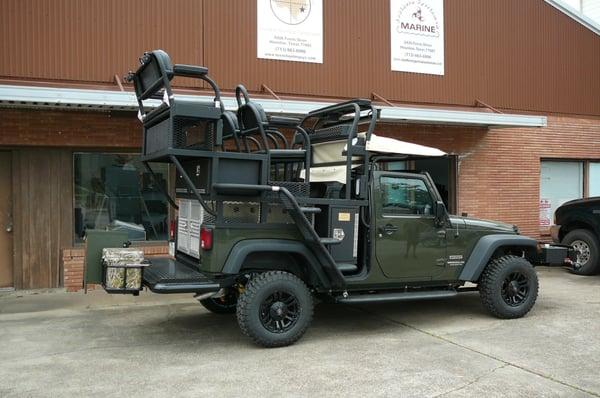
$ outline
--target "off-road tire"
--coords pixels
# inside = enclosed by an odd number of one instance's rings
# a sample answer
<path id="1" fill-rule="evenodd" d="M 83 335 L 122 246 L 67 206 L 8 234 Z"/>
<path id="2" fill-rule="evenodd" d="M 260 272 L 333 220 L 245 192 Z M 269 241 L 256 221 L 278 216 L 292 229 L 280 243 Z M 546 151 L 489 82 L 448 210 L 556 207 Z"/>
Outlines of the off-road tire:
<path id="1" fill-rule="evenodd" d="M 236 312 L 237 300 L 237 296 L 234 294 L 229 294 L 218 298 L 210 298 L 204 299 L 199 301 L 201 305 L 205 307 L 209 311 L 216 314 L 233 314 Z"/>
<path id="2" fill-rule="evenodd" d="M 238 323 L 243 333 L 249 337 L 257 344 L 264 347 L 278 347 L 290 345 L 300 339 L 307 329 L 311 322 L 313 314 L 313 299 L 310 291 L 301 279 L 292 274 L 281 271 L 269 271 L 257 275 L 250 280 L 238 300 L 236 312 Z M 265 323 L 265 307 L 273 295 L 281 295 L 294 298 L 297 317 L 287 330 L 276 332 L 269 330 Z"/>
<path id="3" fill-rule="evenodd" d="M 578 229 L 570 232 L 563 238 L 562 243 L 567 245 L 571 245 L 578 241 L 583 242 L 589 249 L 588 259 L 585 263 L 578 267 L 573 269 L 573 273 L 581 275 L 592 275 L 598 273 L 600 270 L 600 244 L 597 237 L 590 231 L 583 229 Z"/>
<path id="4" fill-rule="evenodd" d="M 529 312 L 535 303 L 538 294 L 539 284 L 537 274 L 531 263 L 524 258 L 511 255 L 507 255 L 492 260 L 487 264 L 481 276 L 479 283 L 479 290 L 481 299 L 484 306 L 490 313 L 496 317 L 504 319 L 520 318 Z M 517 304 L 510 304 L 505 301 L 505 292 L 504 288 L 507 280 L 514 274 L 519 275 L 523 275 L 527 282 L 528 289 L 523 301 Z"/>

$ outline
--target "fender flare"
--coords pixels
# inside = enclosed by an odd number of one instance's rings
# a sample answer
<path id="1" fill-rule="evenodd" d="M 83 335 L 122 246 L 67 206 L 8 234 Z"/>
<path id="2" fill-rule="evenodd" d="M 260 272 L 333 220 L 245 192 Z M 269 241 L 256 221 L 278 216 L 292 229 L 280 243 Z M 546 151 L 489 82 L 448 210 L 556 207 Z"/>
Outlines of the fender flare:
<path id="1" fill-rule="evenodd" d="M 231 250 L 224 265 L 222 272 L 226 274 L 238 274 L 240 271 L 245 260 L 250 253 L 263 252 L 274 252 L 294 254 L 301 256 L 320 284 L 325 288 L 330 288 L 331 284 L 317 259 L 309 249 L 302 242 L 290 240 L 276 239 L 250 239 L 243 240 L 235 244 Z"/>
<path id="2" fill-rule="evenodd" d="M 596 221 L 588 216 L 587 218 L 584 214 L 578 213 L 567 217 L 561 224 L 561 229 L 570 225 L 571 224 L 579 223 L 584 225 L 595 234 L 600 241 L 600 222 L 594 222 Z"/>
<path id="3" fill-rule="evenodd" d="M 537 241 L 531 238 L 519 235 L 494 234 L 484 236 L 479 239 L 460 274 L 458 279 L 462 281 L 467 281 L 476 282 L 495 251 L 499 248 L 506 246 L 519 247 L 536 250 L 537 246 Z"/>

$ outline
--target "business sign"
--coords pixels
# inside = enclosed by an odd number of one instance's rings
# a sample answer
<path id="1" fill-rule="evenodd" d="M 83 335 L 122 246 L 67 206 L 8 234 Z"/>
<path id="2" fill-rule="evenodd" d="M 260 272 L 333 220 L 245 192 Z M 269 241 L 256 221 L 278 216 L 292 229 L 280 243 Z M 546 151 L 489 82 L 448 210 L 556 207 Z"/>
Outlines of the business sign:
<path id="1" fill-rule="evenodd" d="M 391 59 L 391 70 L 398 71 L 440 75 L 444 75 L 444 23 L 443 0 L 390 0 Z"/>
<path id="2" fill-rule="evenodd" d="M 257 57 L 260 58 L 313 63 L 323 63 L 323 7 L 322 0 L 257 0 Z"/>
<path id="3" fill-rule="evenodd" d="M 539 223 L 540 227 L 550 227 L 552 223 L 553 214 L 551 202 L 551 199 L 547 198 L 541 198 L 539 204 L 539 212 L 540 214 L 539 219 Z"/>

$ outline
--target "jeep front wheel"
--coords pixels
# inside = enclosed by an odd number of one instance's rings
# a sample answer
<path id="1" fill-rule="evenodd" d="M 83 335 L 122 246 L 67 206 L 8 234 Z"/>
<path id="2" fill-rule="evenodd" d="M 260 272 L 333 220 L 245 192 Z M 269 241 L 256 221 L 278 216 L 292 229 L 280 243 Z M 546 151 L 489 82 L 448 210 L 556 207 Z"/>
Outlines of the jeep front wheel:
<path id="1" fill-rule="evenodd" d="M 312 319 L 313 311 L 313 301 L 311 293 L 302 280 L 290 273 L 279 271 L 270 271 L 258 275 L 250 280 L 238 300 L 236 312 L 238 323 L 243 333 L 251 338 L 256 344 L 266 347 L 278 347 L 293 344 L 305 333 Z"/>
<path id="2" fill-rule="evenodd" d="M 489 261 L 479 281 L 479 290 L 482 303 L 491 314 L 499 318 L 509 319 L 522 317 L 530 311 L 537 299 L 539 283 L 536 271 L 531 264 L 525 258 L 508 255 Z"/>
<path id="3" fill-rule="evenodd" d="M 600 244 L 592 232 L 584 229 L 578 229 L 570 232 L 565 236 L 562 242 L 564 244 L 572 246 L 575 250 L 577 255 L 573 272 L 582 275 L 592 275 L 599 271 L 600 265 Z"/>

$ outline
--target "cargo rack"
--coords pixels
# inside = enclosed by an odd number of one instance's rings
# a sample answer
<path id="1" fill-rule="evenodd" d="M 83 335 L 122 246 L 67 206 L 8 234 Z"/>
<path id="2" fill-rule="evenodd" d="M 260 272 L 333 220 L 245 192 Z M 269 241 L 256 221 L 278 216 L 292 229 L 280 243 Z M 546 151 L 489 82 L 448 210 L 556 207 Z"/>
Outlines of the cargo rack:
<path id="1" fill-rule="evenodd" d="M 295 224 L 308 246 L 323 265 L 332 282 L 332 288 L 341 289 L 345 284 L 343 275 L 357 271 L 356 258 L 350 258 L 348 264 L 341 265 L 338 257 L 349 248 L 335 249 L 341 241 L 330 236 L 331 228 L 327 225 L 315 231 L 315 217 L 320 217 L 320 224 L 328 224 L 327 217 L 332 218 L 331 211 L 352 213 L 354 221 L 368 228 L 368 189 L 369 157 L 366 144 L 374 130 L 379 113 L 369 100 L 356 99 L 312 111 L 301 119 L 281 116 L 268 116 L 259 103 L 252 101 L 245 87 L 239 84 L 234 90 L 238 108 L 236 112 L 224 109 L 220 88 L 208 75 L 208 69 L 200 66 L 172 64 L 168 55 L 162 49 L 144 53 L 140 60 L 140 67 L 126 77 L 134 84 L 139 107 L 138 117 L 143 124 L 142 164 L 157 182 L 151 163 L 171 163 L 177 170 L 176 193 L 178 197 L 187 197 L 198 201 L 206 213 L 203 221 L 221 225 L 231 222 L 224 213 L 228 202 L 258 203 L 257 227 L 271 221 L 269 215 L 272 208 L 282 209 L 288 224 Z M 178 97 L 173 91 L 171 81 L 176 77 L 196 78 L 207 84 L 214 91 L 214 100 L 206 101 Z M 162 184 L 157 184 L 173 208 L 178 209 L 178 205 Z M 159 100 L 161 105 L 151 108 L 146 100 Z M 334 178 L 327 177 L 327 173 L 335 174 Z M 321 174 L 315 177 L 312 171 L 317 171 Z"/>

